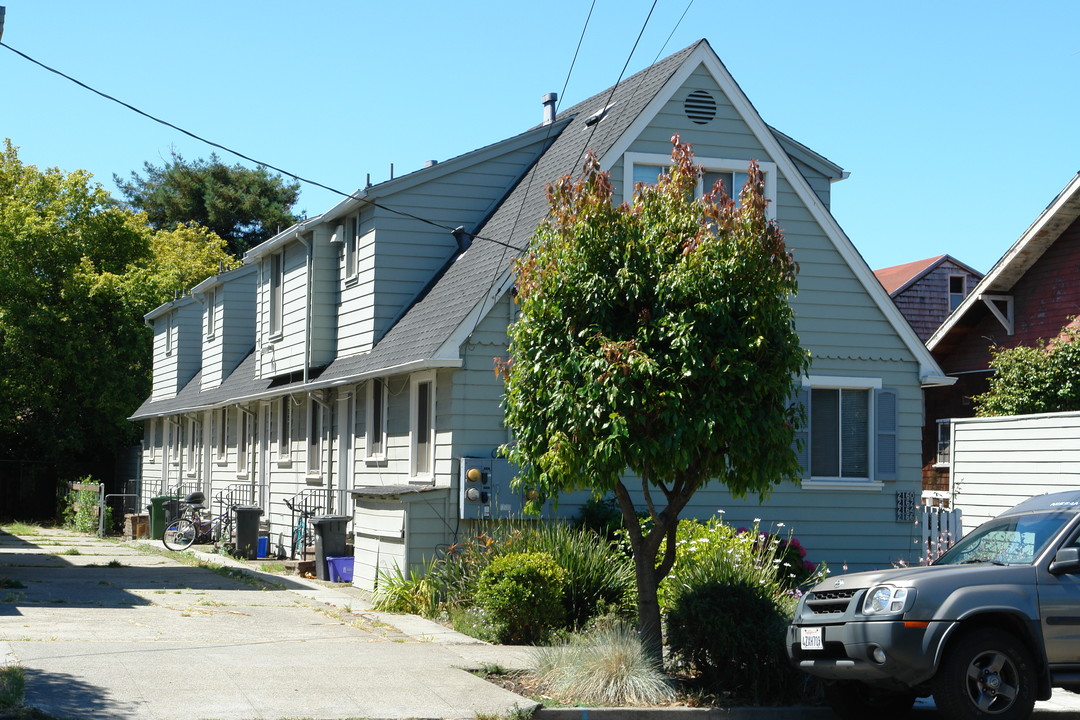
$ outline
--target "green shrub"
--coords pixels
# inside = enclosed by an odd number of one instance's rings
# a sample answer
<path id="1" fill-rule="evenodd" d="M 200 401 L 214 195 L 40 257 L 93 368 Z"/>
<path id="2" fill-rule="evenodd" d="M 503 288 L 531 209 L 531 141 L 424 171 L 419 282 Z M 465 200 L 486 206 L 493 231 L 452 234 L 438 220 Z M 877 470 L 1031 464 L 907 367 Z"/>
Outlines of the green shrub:
<path id="1" fill-rule="evenodd" d="M 657 704 L 671 699 L 674 694 L 667 678 L 660 669 L 646 657 L 638 635 L 634 629 L 621 622 L 602 626 L 586 634 L 574 636 L 566 643 L 557 646 L 537 648 L 534 652 L 535 672 L 545 692 L 565 702 L 618 706 Z"/>
<path id="2" fill-rule="evenodd" d="M 787 660 L 784 646 L 786 629 L 795 605 L 791 574 L 784 565 L 791 546 L 781 538 L 761 531 L 757 526 L 749 530 L 732 530 L 720 522 L 691 523 L 684 529 L 680 523 L 681 552 L 677 550 L 676 566 L 663 583 L 663 606 L 666 612 L 666 635 L 672 663 L 678 669 L 693 674 L 705 689 L 757 703 L 787 701 L 799 690 L 796 675 Z"/>
<path id="3" fill-rule="evenodd" d="M 99 516 L 100 484 L 94 483 L 93 478 L 87 477 L 78 481 L 84 486 L 68 493 L 63 511 L 64 526 L 80 533 L 96 534 L 99 527 Z M 106 507 L 104 527 L 112 528 L 112 513 L 111 508 Z"/>
<path id="4" fill-rule="evenodd" d="M 509 553 L 498 556 L 482 571 L 478 580 L 475 599 L 476 605 L 486 612 L 499 641 L 504 643 L 525 644 L 541 642 L 547 638 L 553 629 L 559 627 L 565 618 L 563 598 L 567 581 L 567 572 L 547 553 L 532 552 L 528 553 Z"/>
<path id="5" fill-rule="evenodd" d="M 541 523 L 515 533 L 506 541 L 507 552 L 541 552 L 549 554 L 567 573 L 567 585 L 563 599 L 566 621 L 570 629 L 579 630 L 585 628 L 594 617 L 612 615 L 629 618 L 635 616 L 636 583 L 632 559 L 595 532 L 561 523 Z"/>
<path id="6" fill-rule="evenodd" d="M 399 566 L 394 565 L 391 570 L 378 569 L 376 588 L 373 594 L 373 609 L 385 612 L 416 614 L 426 617 L 434 617 L 437 609 L 437 588 L 433 580 L 427 576 L 427 571 L 410 570 L 407 578 Z"/>

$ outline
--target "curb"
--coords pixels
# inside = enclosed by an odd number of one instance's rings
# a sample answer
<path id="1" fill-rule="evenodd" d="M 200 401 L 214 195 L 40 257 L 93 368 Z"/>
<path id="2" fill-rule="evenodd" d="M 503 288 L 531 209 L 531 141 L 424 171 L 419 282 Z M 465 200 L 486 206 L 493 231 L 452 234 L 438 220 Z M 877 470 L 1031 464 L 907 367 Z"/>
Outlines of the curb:
<path id="1" fill-rule="evenodd" d="M 533 717 L 539 720 L 812 720 L 836 720 L 836 716 L 832 710 L 826 707 L 798 706 L 776 707 L 689 708 L 672 707 L 652 708 L 538 708 Z"/>

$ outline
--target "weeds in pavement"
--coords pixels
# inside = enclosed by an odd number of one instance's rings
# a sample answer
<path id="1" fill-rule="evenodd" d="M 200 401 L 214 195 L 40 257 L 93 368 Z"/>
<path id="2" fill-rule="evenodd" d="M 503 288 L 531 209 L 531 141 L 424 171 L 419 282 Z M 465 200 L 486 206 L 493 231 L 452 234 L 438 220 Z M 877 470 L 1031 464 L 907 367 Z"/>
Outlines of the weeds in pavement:
<path id="1" fill-rule="evenodd" d="M 25 686 L 25 673 L 23 667 L 16 665 L 0 667 L 0 709 L 11 709 L 21 706 L 23 702 Z"/>
<path id="2" fill-rule="evenodd" d="M 43 528 L 39 525 L 18 521 L 14 521 L 0 526 L 0 533 L 4 533 L 22 536 L 31 536 L 39 534 Z"/>

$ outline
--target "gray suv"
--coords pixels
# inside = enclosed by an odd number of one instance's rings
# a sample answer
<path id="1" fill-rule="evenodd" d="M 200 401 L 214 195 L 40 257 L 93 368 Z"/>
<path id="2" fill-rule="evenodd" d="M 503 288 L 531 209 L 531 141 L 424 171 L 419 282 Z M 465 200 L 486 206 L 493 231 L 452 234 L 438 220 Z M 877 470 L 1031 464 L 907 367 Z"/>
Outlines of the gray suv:
<path id="1" fill-rule="evenodd" d="M 1049 699 L 1053 686 L 1080 692 L 1080 490 L 1039 496 L 1025 501 L 972 531 L 932 565 L 848 574 L 826 579 L 801 598 L 787 636 L 787 651 L 795 666 L 825 681 L 826 700 L 841 717 L 881 720 L 906 716 L 917 697 L 932 695 L 944 718 L 1015 720 L 1028 717 L 1036 700 Z"/>

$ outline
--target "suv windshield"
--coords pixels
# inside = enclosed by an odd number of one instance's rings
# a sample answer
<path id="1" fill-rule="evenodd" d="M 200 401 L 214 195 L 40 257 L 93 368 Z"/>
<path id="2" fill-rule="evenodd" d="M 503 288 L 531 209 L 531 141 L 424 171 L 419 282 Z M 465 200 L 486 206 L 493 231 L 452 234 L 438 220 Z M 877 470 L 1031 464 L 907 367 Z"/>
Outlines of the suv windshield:
<path id="1" fill-rule="evenodd" d="M 1075 513 L 1046 512 L 1000 517 L 987 522 L 965 537 L 936 561 L 933 565 L 952 565 L 987 562 L 998 564 L 1031 564 L 1058 532 L 1075 517 Z"/>

